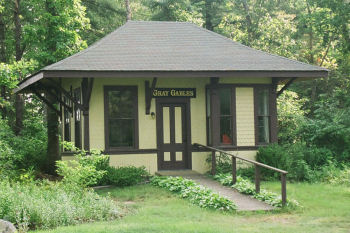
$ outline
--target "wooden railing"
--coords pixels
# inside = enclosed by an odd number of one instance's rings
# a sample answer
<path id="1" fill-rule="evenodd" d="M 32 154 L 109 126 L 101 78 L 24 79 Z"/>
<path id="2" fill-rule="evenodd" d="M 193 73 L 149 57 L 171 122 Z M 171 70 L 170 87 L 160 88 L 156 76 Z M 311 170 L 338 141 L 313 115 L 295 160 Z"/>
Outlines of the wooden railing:
<path id="1" fill-rule="evenodd" d="M 212 147 L 203 145 L 196 143 L 192 144 L 198 148 L 204 148 L 209 150 L 212 151 L 212 172 L 211 170 L 212 175 L 216 175 L 216 152 L 223 153 L 228 155 L 231 156 L 232 160 L 232 180 L 233 184 L 235 184 L 237 180 L 237 159 L 253 164 L 255 167 L 255 188 L 257 193 L 261 192 L 260 191 L 260 179 L 261 181 L 260 172 L 260 167 L 261 167 L 272 170 L 281 174 L 281 187 L 282 205 L 285 206 L 286 204 L 287 195 L 286 190 L 286 176 L 288 172 L 256 161 L 244 158 L 238 156 L 222 150 Z"/>

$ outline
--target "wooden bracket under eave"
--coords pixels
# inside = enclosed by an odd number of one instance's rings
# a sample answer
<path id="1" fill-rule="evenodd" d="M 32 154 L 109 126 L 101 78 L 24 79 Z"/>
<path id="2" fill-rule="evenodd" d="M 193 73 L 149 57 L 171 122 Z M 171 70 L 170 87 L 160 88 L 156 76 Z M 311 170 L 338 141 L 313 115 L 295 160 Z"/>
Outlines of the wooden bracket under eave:
<path id="1" fill-rule="evenodd" d="M 292 78 L 278 91 L 276 96 L 277 98 L 291 85 L 296 79 L 296 77 Z"/>
<path id="2" fill-rule="evenodd" d="M 50 85 L 51 87 L 55 89 L 59 92 L 60 92 L 67 98 L 76 106 L 81 110 L 84 111 L 84 109 L 83 105 L 77 102 L 72 96 L 73 96 L 72 93 L 69 92 L 64 89 L 61 85 L 59 85 L 61 84 L 53 80 L 49 79 L 46 80 L 48 80 L 54 85 Z M 71 89 L 70 91 L 72 91 Z"/>
<path id="3" fill-rule="evenodd" d="M 73 113 L 73 109 L 71 105 L 66 104 L 62 99 L 60 95 L 55 93 L 52 89 L 39 82 L 38 82 L 36 86 L 37 86 L 43 90 L 45 90 L 45 93 L 49 95 L 50 95 L 55 98 L 57 102 L 59 102 L 61 107 L 60 106 L 60 111 L 62 111 L 61 108 L 63 105 L 70 113 Z"/>
<path id="4" fill-rule="evenodd" d="M 149 115 L 150 113 L 151 104 L 152 96 L 152 92 L 155 87 L 157 82 L 157 78 L 155 76 L 152 81 L 152 84 L 150 88 L 150 83 L 147 79 L 147 81 L 145 81 L 145 97 L 146 111 L 146 115 Z"/>
<path id="5" fill-rule="evenodd" d="M 82 85 L 81 83 L 82 89 L 83 107 L 82 111 L 88 111 L 89 109 L 89 105 L 92 91 L 94 78 L 83 78 Z"/>
<path id="6" fill-rule="evenodd" d="M 58 115 L 60 119 L 62 115 L 62 112 L 55 107 L 54 103 L 50 102 L 44 95 L 43 97 L 39 91 L 32 87 L 33 88 L 30 88 L 31 91 L 50 108 L 54 111 L 55 111 L 57 115 Z"/>

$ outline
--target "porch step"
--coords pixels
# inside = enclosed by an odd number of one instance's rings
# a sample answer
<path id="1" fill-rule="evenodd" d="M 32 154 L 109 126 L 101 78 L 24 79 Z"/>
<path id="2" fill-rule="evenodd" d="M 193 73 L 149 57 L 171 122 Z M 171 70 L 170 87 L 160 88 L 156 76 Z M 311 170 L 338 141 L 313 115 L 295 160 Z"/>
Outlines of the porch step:
<path id="1" fill-rule="evenodd" d="M 246 195 L 240 193 L 236 190 L 222 185 L 218 182 L 206 176 L 192 170 L 172 170 L 170 171 L 157 171 L 155 175 L 164 176 L 180 176 L 185 178 L 194 180 L 195 182 L 208 188 L 212 190 L 220 195 L 225 197 L 232 201 L 237 205 L 238 211 L 258 211 L 260 210 L 267 211 L 275 209 L 275 207 Z"/>
<path id="2" fill-rule="evenodd" d="M 161 176 L 179 176 L 183 177 L 188 176 L 192 176 L 201 175 L 201 174 L 195 171 L 188 169 L 184 169 L 182 170 L 163 170 L 155 172 L 156 175 Z"/>

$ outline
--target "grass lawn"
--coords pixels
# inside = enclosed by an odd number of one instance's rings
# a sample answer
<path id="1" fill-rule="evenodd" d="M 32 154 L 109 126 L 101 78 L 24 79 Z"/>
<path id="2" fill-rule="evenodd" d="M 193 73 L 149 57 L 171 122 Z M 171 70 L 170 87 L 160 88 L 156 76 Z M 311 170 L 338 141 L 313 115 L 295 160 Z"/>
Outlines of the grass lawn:
<path id="1" fill-rule="evenodd" d="M 296 199 L 303 205 L 302 209 L 295 210 L 291 211 L 235 213 L 224 213 L 217 211 L 206 210 L 192 205 L 188 202 L 179 198 L 167 191 L 148 185 L 143 185 L 124 188 L 117 188 L 100 191 L 100 195 L 106 195 L 107 192 L 120 203 L 125 206 L 126 216 L 118 220 L 107 222 L 103 222 L 91 223 L 67 227 L 61 227 L 57 229 L 49 231 L 39 231 L 42 232 L 60 232 L 64 233 L 77 232 L 81 233 L 98 232 L 112 233 L 117 232 L 167 232 L 171 233 L 178 232 L 294 232 L 350 232 L 350 188 L 346 187 L 321 184 L 316 184 L 296 183 L 298 184 L 287 184 L 287 192 L 290 198 Z M 276 182 L 263 183 L 262 187 L 273 191 L 280 192 L 280 184 Z"/>

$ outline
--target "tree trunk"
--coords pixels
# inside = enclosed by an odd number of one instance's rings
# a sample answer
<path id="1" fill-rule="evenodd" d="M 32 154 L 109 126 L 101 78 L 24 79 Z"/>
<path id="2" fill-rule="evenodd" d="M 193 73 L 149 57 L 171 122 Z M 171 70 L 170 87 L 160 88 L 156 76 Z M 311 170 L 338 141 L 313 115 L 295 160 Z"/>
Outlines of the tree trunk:
<path id="1" fill-rule="evenodd" d="M 46 106 L 47 132 L 48 138 L 47 151 L 47 155 L 46 170 L 49 174 L 56 175 L 56 161 L 61 160 L 61 155 L 59 149 L 59 120 L 58 116 L 56 112 L 50 108 Z M 51 5 L 51 1 L 45 0 L 46 7 L 46 11 L 53 16 L 57 16 L 56 9 Z M 49 40 L 55 37 L 54 32 L 49 29 L 55 26 L 54 23 L 48 22 L 48 26 L 49 30 L 48 31 L 46 37 Z M 56 52 L 56 44 L 52 42 L 49 46 L 49 50 L 52 52 Z M 58 101 L 50 95 L 47 95 L 47 99 L 52 103 L 56 103 Z M 48 63 L 51 61 L 47 61 Z"/>
<path id="2" fill-rule="evenodd" d="M 248 45 L 251 45 L 252 44 L 252 40 L 254 36 L 253 33 L 253 25 L 249 10 L 249 8 L 246 0 L 242 0 L 242 4 L 246 13 L 246 19 L 247 29 L 248 41 Z"/>
<path id="3" fill-rule="evenodd" d="M 125 0 L 126 14 L 126 19 L 127 21 L 131 20 L 131 13 L 129 0 Z"/>
<path id="4" fill-rule="evenodd" d="M 344 45 L 345 43 L 345 52 L 344 54 L 350 51 L 350 41 L 348 24 L 347 24 L 345 20 L 341 27 L 341 33 L 343 38 L 344 38 L 345 41 Z"/>
<path id="5" fill-rule="evenodd" d="M 313 47 L 313 32 L 312 25 L 309 25 L 309 29 L 308 33 L 309 37 L 308 36 L 309 55 L 308 60 L 310 64 L 314 64 L 315 60 L 314 62 Z M 311 110 L 312 114 L 314 110 L 314 107 L 313 107 L 316 100 L 317 92 L 317 82 L 316 80 L 312 80 L 313 84 L 311 88 L 311 102 L 312 104 Z M 309 15 L 311 16 L 312 12 L 310 7 L 308 3 L 307 6 L 307 10 Z"/>
<path id="6" fill-rule="evenodd" d="M 53 110 L 51 108 L 47 107 L 47 134 L 48 138 L 47 153 L 46 171 L 47 173 L 52 175 L 56 175 L 56 161 L 61 160 L 61 155 L 59 151 L 59 121 L 57 113 Z M 46 95 L 46 98 L 52 103 L 56 103 L 56 99 L 50 95 Z"/>
<path id="7" fill-rule="evenodd" d="M 2 13 L 0 13 L 0 62 L 4 62 L 4 63 L 6 62 L 5 45 L 5 25 Z"/>
<path id="8" fill-rule="evenodd" d="M 5 44 L 5 25 L 2 13 L 0 13 L 0 62 L 2 63 L 6 63 Z M 1 98 L 5 99 L 6 97 L 6 90 L 5 86 L 0 86 L 0 94 Z M 7 112 L 5 107 L 0 107 L 1 115 L 2 119 L 6 118 Z"/>
<path id="9" fill-rule="evenodd" d="M 15 55 L 16 61 L 20 61 L 22 59 L 22 55 L 23 53 L 21 47 L 21 33 L 20 12 L 20 0 L 14 0 L 14 22 L 15 26 L 14 30 L 15 36 Z M 23 127 L 24 102 L 23 97 L 21 94 L 16 94 L 15 97 L 15 104 L 16 120 L 15 124 L 14 131 L 16 135 L 19 135 Z M 21 77 L 19 77 L 19 82 L 21 79 Z"/>
<path id="10" fill-rule="evenodd" d="M 211 12 L 211 4 L 210 0 L 206 0 L 205 3 L 205 28 L 211 31 L 213 31 L 212 16 L 210 10 Z"/>
<path id="11" fill-rule="evenodd" d="M 21 42 L 21 32 L 20 13 L 20 1 L 22 0 L 15 0 L 14 3 L 14 22 L 15 26 L 14 30 L 15 34 L 15 53 L 16 61 L 20 61 L 22 57 Z"/>

